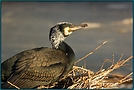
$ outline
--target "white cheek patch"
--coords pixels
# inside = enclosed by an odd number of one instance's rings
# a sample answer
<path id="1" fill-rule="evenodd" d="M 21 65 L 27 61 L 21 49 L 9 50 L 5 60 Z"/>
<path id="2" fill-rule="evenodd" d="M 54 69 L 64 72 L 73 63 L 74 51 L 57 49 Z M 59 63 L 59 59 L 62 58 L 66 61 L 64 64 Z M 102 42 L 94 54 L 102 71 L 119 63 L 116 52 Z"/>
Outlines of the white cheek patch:
<path id="1" fill-rule="evenodd" d="M 64 28 L 64 34 L 67 36 L 71 34 L 72 32 L 73 31 L 69 31 L 69 27 L 65 27 L 67 28 Z"/>

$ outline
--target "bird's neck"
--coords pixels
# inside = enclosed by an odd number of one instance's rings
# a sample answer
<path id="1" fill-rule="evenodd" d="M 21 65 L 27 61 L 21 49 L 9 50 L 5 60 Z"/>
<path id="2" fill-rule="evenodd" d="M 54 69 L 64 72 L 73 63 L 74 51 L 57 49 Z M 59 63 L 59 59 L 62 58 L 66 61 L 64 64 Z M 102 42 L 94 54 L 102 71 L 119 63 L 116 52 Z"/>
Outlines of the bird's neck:
<path id="1" fill-rule="evenodd" d="M 52 30 L 49 36 L 49 40 L 51 41 L 52 47 L 54 49 L 63 51 L 66 55 L 68 60 L 67 63 L 68 63 L 66 67 L 69 67 L 67 68 L 66 68 L 64 72 L 67 72 L 63 74 L 65 74 L 69 72 L 72 68 L 74 64 L 75 58 L 75 54 L 71 47 L 66 43 L 64 42 L 65 38 L 63 34 L 56 29 L 57 30 Z"/>
<path id="2" fill-rule="evenodd" d="M 61 49 L 61 45 L 63 49 L 64 45 L 62 45 L 62 43 L 65 39 L 65 38 L 61 32 L 59 31 L 55 31 L 57 30 L 53 31 L 54 32 L 56 33 L 51 33 L 50 37 L 49 35 L 49 39 L 51 42 L 53 50 L 54 49 Z"/>
<path id="3" fill-rule="evenodd" d="M 60 50 L 61 50 L 66 53 L 66 55 L 68 59 L 68 64 L 67 67 L 69 68 L 66 68 L 65 72 L 68 72 L 70 71 L 70 68 L 71 70 L 74 64 L 75 58 L 75 54 L 71 47 L 67 44 L 67 43 L 64 42 L 60 43 L 59 47 L 60 45 Z M 66 74 L 67 73 L 65 73 L 65 74 Z"/>

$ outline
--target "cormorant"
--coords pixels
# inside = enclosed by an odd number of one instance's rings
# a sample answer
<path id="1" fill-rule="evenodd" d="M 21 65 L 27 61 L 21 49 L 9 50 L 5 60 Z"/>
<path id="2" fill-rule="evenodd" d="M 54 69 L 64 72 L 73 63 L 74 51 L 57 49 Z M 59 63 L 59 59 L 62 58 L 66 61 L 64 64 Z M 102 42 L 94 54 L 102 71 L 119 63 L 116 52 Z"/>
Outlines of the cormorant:
<path id="1" fill-rule="evenodd" d="M 59 80 L 62 76 L 66 74 L 72 69 L 75 59 L 75 54 L 71 47 L 66 43 L 65 44 L 64 39 L 68 36 L 73 32 L 77 30 L 87 26 L 87 24 L 75 25 L 71 23 L 67 22 L 62 22 L 60 23 L 59 23 L 50 29 L 49 39 L 52 45 L 52 48 L 44 47 L 36 48 L 28 50 L 23 51 L 17 54 L 6 60 L 2 63 L 2 82 L 5 82 L 2 84 L 2 88 L 16 88 L 12 85 L 14 85 L 20 88 L 33 88 L 44 85 L 48 85 L 53 83 Z"/>

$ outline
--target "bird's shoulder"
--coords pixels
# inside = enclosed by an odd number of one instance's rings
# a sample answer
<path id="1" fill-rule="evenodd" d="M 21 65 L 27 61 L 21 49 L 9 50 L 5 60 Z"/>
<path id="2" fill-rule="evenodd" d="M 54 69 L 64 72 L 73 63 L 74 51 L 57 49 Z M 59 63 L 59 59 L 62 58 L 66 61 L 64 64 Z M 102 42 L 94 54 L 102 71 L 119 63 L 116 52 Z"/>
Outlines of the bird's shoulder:
<path id="1" fill-rule="evenodd" d="M 47 67 L 54 64 L 63 63 L 63 64 L 67 62 L 67 58 L 65 53 L 64 52 L 60 50 L 56 50 L 51 48 L 45 47 L 39 47 L 41 48 L 37 48 L 29 50 L 24 51 L 14 56 L 16 59 L 16 60 L 13 66 L 16 71 L 19 71 L 24 69 L 24 68 L 28 69 L 26 68 L 31 68 L 35 67 L 38 68 Z M 12 57 L 11 59 L 13 59 Z"/>

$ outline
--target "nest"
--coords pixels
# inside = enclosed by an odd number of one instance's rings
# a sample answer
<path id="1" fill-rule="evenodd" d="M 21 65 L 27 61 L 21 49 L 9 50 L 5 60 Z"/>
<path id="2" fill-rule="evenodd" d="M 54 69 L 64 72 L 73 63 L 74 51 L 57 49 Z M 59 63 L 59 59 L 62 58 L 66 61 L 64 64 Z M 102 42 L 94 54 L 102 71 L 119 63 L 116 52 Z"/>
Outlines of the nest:
<path id="1" fill-rule="evenodd" d="M 113 59 L 111 60 L 107 59 L 109 60 L 104 61 L 104 64 L 103 62 L 102 66 L 98 72 L 94 72 L 90 70 L 83 67 L 80 67 L 75 65 L 71 71 L 59 82 L 61 84 L 57 84 L 57 87 L 61 86 L 62 88 L 73 89 L 107 89 L 124 88 L 131 88 L 126 86 L 128 85 L 132 85 L 133 81 L 132 76 L 133 72 L 132 72 L 129 74 L 125 76 L 125 75 L 116 74 L 112 74 L 111 72 L 121 67 L 122 66 L 124 66 L 126 62 L 127 62 L 133 58 L 133 56 L 131 56 L 126 59 L 122 59 L 123 54 L 122 54 L 118 61 L 115 64 L 114 61 L 114 56 L 113 54 Z M 94 50 L 83 57 L 75 62 L 75 64 L 79 62 L 90 55 L 94 53 L 94 51 L 98 50 L 100 47 L 106 43 L 106 40 L 105 42 L 101 44 L 101 45 L 94 49 Z M 110 65 L 107 69 L 103 69 L 103 67 L 106 62 L 111 62 L 111 67 Z"/>
<path id="2" fill-rule="evenodd" d="M 67 88 L 69 89 L 106 89 L 121 88 L 120 85 L 123 84 L 132 83 L 132 80 L 131 75 L 134 73 L 131 73 L 126 76 L 115 74 L 111 74 L 111 72 L 115 70 L 116 69 L 117 69 L 123 65 L 124 65 L 124 63 L 129 61 L 132 57 L 131 55 L 130 57 L 125 60 L 118 61 L 116 64 L 112 64 L 109 68 L 105 69 L 100 69 L 98 72 L 94 73 L 94 72 L 89 70 L 82 67 L 74 66 L 72 71 L 66 76 L 69 77 L 72 79 L 73 83 L 72 85 Z"/>

